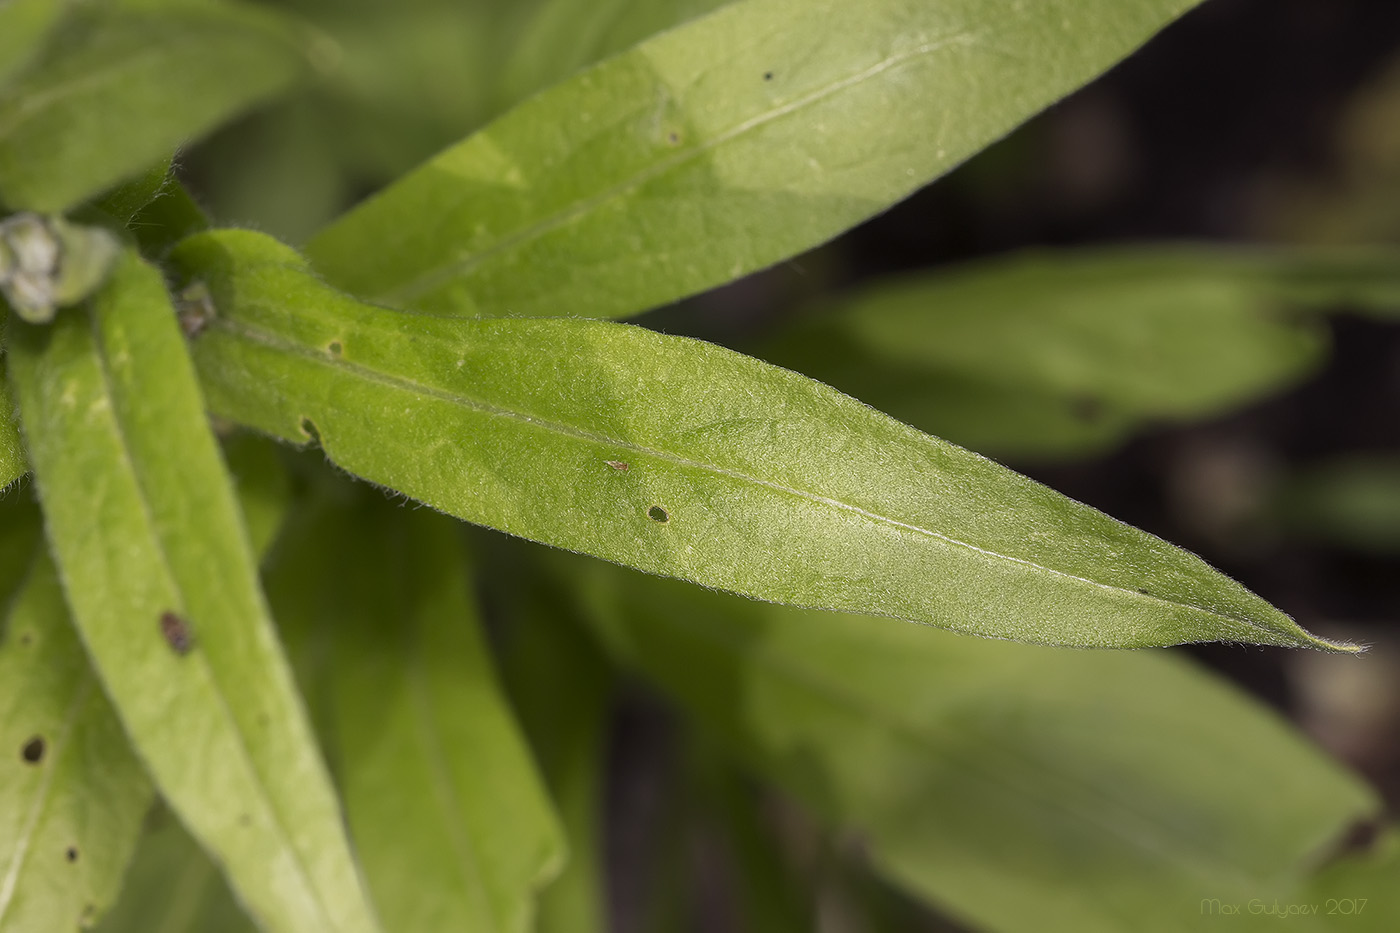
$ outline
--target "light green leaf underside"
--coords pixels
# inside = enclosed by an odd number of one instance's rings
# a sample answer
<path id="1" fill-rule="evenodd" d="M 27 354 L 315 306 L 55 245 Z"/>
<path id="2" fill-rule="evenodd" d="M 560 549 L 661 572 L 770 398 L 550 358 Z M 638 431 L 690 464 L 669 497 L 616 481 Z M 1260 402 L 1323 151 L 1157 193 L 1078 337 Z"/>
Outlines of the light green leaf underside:
<path id="1" fill-rule="evenodd" d="M 622 316 L 704 290 L 819 244 L 908 195 L 1128 54 L 1194 0 L 991 0 L 745 0 L 667 32 L 542 93 L 401 180 L 323 231 L 307 247 L 315 267 L 334 284 L 361 297 L 396 306 L 467 315 Z"/>
<path id="2" fill-rule="evenodd" d="M 270 931 L 376 930 L 350 857 L 334 793 L 323 770 L 263 602 L 247 538 L 159 272 L 127 254 L 88 308 L 66 312 L 46 329 L 10 323 L 10 362 L 50 539 L 78 629 L 122 723 L 166 800 L 222 866 L 247 909 Z M 161 620 L 168 611 L 182 618 L 189 640 L 184 654 Z"/>
<path id="3" fill-rule="evenodd" d="M 37 509 L 7 504 L 0 513 L 0 551 L 6 564 L 27 567 L 12 596 L 8 586 L 0 593 L 5 609 L 0 625 L 0 931 L 72 930 L 99 917 L 115 898 L 152 795 L 151 787 L 94 675 L 70 623 L 61 587 L 41 538 Z"/>
<path id="4" fill-rule="evenodd" d="M 273 13 L 230 3 L 181 2 L 156 7 L 140 3 L 87 5 L 63 23 L 39 61 L 0 91 L 0 203 L 12 208 L 54 212 L 64 210 L 147 168 L 182 143 L 290 85 L 304 70 L 306 38 Z"/>
<path id="5" fill-rule="evenodd" d="M 581 320 L 467 320 L 395 313 L 345 299 L 307 273 L 294 252 L 257 233 L 229 231 L 190 238 L 171 255 L 186 276 L 206 282 L 219 313 L 195 343 L 195 357 L 214 412 L 295 443 L 318 438 L 327 455 L 342 468 L 462 518 L 526 538 L 774 602 L 889 615 L 977 634 L 1053 644 L 1118 647 L 1213 639 L 1340 648 L 1307 635 L 1282 613 L 1188 554 L 952 445 L 913 430 L 812 380 L 708 344 L 621 325 Z"/>
<path id="6" fill-rule="evenodd" d="M 908 890 L 936 902 L 976 927 L 1008 933 L 1198 930 L 1203 897 L 1240 903 L 1299 895 L 1307 871 L 1349 827 L 1377 807 L 1374 794 L 1246 697 L 1175 657 L 1145 652 L 1070 652 L 968 639 L 870 619 L 765 606 L 632 576 L 597 563 L 575 567 L 604 639 L 618 657 L 645 672 L 758 773 L 787 790 L 823 819 L 858 833 L 876 869 Z"/>
<path id="7" fill-rule="evenodd" d="M 0 348 L 0 492 L 27 473 L 28 467 L 19 430 L 19 424 L 7 373 L 8 361 Z M 5 311 L 0 310 L 0 327 L 4 326 Z"/>
<path id="8" fill-rule="evenodd" d="M 1275 251 L 1164 245 L 1150 247 L 1027 253 L 885 282 L 841 299 L 825 312 L 803 320 L 758 351 L 764 358 L 820 379 L 926 430 L 979 450 L 1007 455 L 1061 455 L 1091 451 L 1117 440 L 1147 419 L 1203 417 L 1293 383 L 1317 367 L 1326 353 L 1326 335 L 1319 322 L 1290 312 L 1311 309 L 1400 306 L 1400 253 L 1393 251 Z"/>
<path id="9" fill-rule="evenodd" d="M 563 857 L 562 840 L 552 808 L 496 680 L 467 587 L 469 567 L 456 523 L 427 511 L 409 512 L 374 497 L 298 513 L 269 573 L 269 588 L 290 650 L 317 659 L 307 691 L 314 698 L 369 886 L 387 930 L 528 931 L 537 890 L 555 874 Z"/>

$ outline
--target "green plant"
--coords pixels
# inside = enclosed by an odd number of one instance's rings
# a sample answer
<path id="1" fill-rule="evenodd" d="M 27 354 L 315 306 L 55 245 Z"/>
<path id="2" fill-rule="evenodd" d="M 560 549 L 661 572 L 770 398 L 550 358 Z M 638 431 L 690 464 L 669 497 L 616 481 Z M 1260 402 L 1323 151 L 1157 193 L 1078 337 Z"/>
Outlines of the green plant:
<path id="1" fill-rule="evenodd" d="M 0 586 L 8 601 L 0 652 L 0 930 L 105 929 L 498 930 L 547 929 L 598 929 L 599 748 L 616 664 L 654 677 L 704 733 L 695 779 L 740 840 L 754 918 L 809 923 L 729 761 L 789 793 L 823 823 L 860 830 L 878 875 L 990 930 L 1181 929 L 1199 920 L 1199 902 L 1356 897 L 1378 862 L 1357 858 L 1317 875 L 1310 860 L 1375 805 L 1374 793 L 1242 696 L 1174 657 L 1038 647 L 1128 648 L 1213 640 L 1342 651 L 1195 557 L 809 379 L 721 347 L 611 322 L 722 284 L 819 244 L 925 185 L 1129 53 L 1194 0 L 870 0 L 499 4 L 463 12 L 430 0 L 377 10 L 298 2 L 334 39 L 271 9 L 205 0 L 16 1 L 0 7 L 0 279 L 8 302 L 0 426 L 0 482 L 34 479 L 2 504 Z M 987 441 L 1060 450 L 1106 444 L 1148 417 L 1194 418 L 1296 380 L 1323 352 L 1314 320 L 1259 313 L 1262 304 L 1395 303 L 1392 253 L 1147 251 L 1013 262 L 878 288 L 775 337 L 768 355 L 909 416 L 938 398 L 942 418 L 999 427 Z M 406 106 L 442 106 L 449 131 L 505 113 L 292 248 L 263 233 L 210 226 L 169 169 L 174 147 L 303 82 L 311 88 L 267 120 L 320 127 L 270 167 L 267 189 L 322 210 L 373 171 L 397 171 L 434 127 L 406 120 L 402 139 L 357 139 L 344 111 L 357 99 L 392 124 Z M 394 70 L 435 47 L 450 16 L 468 17 L 479 44 L 458 98 L 432 101 Z M 338 470 L 480 526 L 764 603 L 491 539 L 431 512 L 407 510 L 266 438 L 318 449 Z M 476 565 L 499 608 L 505 695 L 476 617 Z M 996 643 L 841 613 L 880 615 L 1039 646 Z M 1034 401 L 1024 425 L 989 416 L 1013 393 Z M 1153 371 L 1119 362 L 1145 340 L 1166 348 Z M 1088 398 L 1106 410 L 1088 429 L 1073 413 Z"/>

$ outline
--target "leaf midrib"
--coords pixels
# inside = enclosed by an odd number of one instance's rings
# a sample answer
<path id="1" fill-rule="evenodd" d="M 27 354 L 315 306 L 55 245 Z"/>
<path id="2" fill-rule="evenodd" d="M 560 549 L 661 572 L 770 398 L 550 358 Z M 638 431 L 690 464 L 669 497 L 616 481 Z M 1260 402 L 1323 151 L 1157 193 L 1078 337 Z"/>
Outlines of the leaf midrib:
<path id="1" fill-rule="evenodd" d="M 976 545 L 934 530 L 898 520 L 849 503 L 721 466 L 700 461 L 571 425 L 556 422 L 356 364 L 342 357 L 329 357 L 302 344 L 242 321 L 220 316 L 211 323 L 210 327 L 332 369 L 340 369 L 353 376 L 393 388 L 433 398 L 500 418 L 538 426 L 546 430 L 587 442 L 624 449 L 676 465 L 738 480 L 854 514 L 871 521 L 918 534 L 975 552 L 991 560 L 1000 560 L 1125 596 L 1136 601 L 1192 610 L 1243 625 L 1275 637 L 1289 635 L 1252 620 L 1213 609 L 1091 579 Z"/>
<path id="2" fill-rule="evenodd" d="M 855 73 L 807 92 L 783 104 L 758 113 L 697 144 L 666 157 L 595 195 L 567 206 L 526 227 L 501 237 L 489 246 L 470 255 L 434 265 L 390 289 L 378 293 L 379 300 L 392 305 L 406 305 L 443 284 L 468 273 L 501 253 L 543 236 L 633 191 L 652 180 L 764 125 L 799 111 L 849 87 L 854 86 L 885 71 L 953 44 L 969 42 L 976 35 L 972 30 L 962 30 L 888 57 Z"/>

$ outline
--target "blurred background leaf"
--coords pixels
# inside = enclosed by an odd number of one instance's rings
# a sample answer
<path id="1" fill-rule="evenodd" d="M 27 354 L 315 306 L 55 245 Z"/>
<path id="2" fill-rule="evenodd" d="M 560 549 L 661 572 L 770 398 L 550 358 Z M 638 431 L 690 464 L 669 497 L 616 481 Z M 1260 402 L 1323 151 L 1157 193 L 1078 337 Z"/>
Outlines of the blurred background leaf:
<path id="1" fill-rule="evenodd" d="M 1378 806 L 1374 794 L 1262 707 L 1195 667 L 1156 653 L 1068 652 L 964 638 L 903 624 L 745 602 L 561 555 L 553 562 L 586 586 L 593 628 L 616 658 L 642 672 L 755 773 L 777 784 L 832 826 L 857 835 L 880 874 L 979 927 L 1008 931 L 1182 930 L 1199 921 L 1199 901 L 1215 897 L 1231 902 L 1299 896 L 1317 858 Z"/>
<path id="2" fill-rule="evenodd" d="M 1021 254 L 874 284 L 796 318 L 756 351 L 766 359 L 818 378 L 931 433 L 991 455 L 1025 459 L 1080 457 L 1101 451 L 1154 421 L 1196 419 L 1222 413 L 1295 384 L 1322 367 L 1328 349 L 1325 327 L 1300 311 L 1341 306 L 1400 310 L 1400 251 L 1298 252 L 1164 245 Z"/>

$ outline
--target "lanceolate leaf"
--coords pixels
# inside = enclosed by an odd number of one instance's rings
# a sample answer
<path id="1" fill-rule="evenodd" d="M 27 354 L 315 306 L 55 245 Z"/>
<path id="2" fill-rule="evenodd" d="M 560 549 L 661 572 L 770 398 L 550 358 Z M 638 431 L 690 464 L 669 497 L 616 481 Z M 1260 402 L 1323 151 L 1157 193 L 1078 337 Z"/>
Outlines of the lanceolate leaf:
<path id="1" fill-rule="evenodd" d="M 938 903 L 974 928 L 1012 933 L 1199 930 L 1204 900 L 1300 902 L 1308 873 L 1355 821 L 1372 815 L 1375 795 L 1271 715 L 1234 690 L 1176 658 L 1148 652 L 1071 652 L 969 639 L 870 619 L 765 606 L 631 575 L 594 563 L 570 568 L 585 585 L 598 629 L 615 655 L 650 676 L 757 773 L 788 790 L 816 815 L 858 835 L 877 870 L 909 891 Z M 1274 929 L 1278 920 L 1243 913 L 1240 928 Z M 1324 915 L 1299 928 L 1336 930 Z"/>
<path id="2" fill-rule="evenodd" d="M 251 552 L 159 272 L 127 254 L 89 306 L 64 312 L 48 328 L 11 323 L 7 344 L 49 537 L 77 627 L 128 734 L 163 795 L 202 844 L 218 859 L 247 910 L 267 929 L 295 931 L 368 931 L 376 929 L 348 850 L 334 793 L 323 770 L 263 602 Z"/>
<path id="3" fill-rule="evenodd" d="M 0 931 L 74 930 L 97 919 L 115 898 L 152 797 L 151 785 L 134 754 L 73 630 L 55 570 L 42 541 L 37 514 L 18 514 L 37 510 L 4 508 L 0 553 L 10 562 L 22 541 L 28 542 L 27 569 L 16 593 L 0 592 L 5 614 L 0 623 L 0 823 Z"/>
<path id="4" fill-rule="evenodd" d="M 1196 0 L 942 0 L 745 0 L 656 37 L 543 93 L 401 180 L 318 235 L 308 247 L 314 263 L 333 283 L 362 297 L 397 306 L 469 315 L 627 315 L 712 287 L 821 243 L 906 196 L 1124 57 Z"/>
<path id="5" fill-rule="evenodd" d="M 1129 647 L 1211 639 L 1342 648 L 1309 636 L 1282 613 L 1188 554 L 952 445 L 913 430 L 819 383 L 715 346 L 623 325 L 576 320 L 467 320 L 396 313 L 346 300 L 306 272 L 294 252 L 258 234 L 235 231 L 191 237 L 171 255 L 186 274 L 207 284 L 217 313 L 195 344 L 195 356 L 214 411 L 294 443 L 318 439 L 329 458 L 347 470 L 473 522 L 642 569 L 777 602 L 884 614 L 978 634 L 1053 644 Z"/>
<path id="6" fill-rule="evenodd" d="M 11 208 L 52 212 L 63 211 L 159 161 L 181 143 L 208 130 L 238 112 L 290 85 L 304 69 L 306 37 L 269 12 L 231 3 L 176 2 L 160 5 L 133 3 L 89 4 L 60 28 L 40 60 L 0 91 L 0 203 Z"/>
<path id="7" fill-rule="evenodd" d="M 290 648 L 317 658 L 309 694 L 322 702 L 318 712 L 370 889 L 388 930 L 522 933 L 530 929 L 536 891 L 557 872 L 564 852 L 553 810 L 498 685 L 466 586 L 469 566 L 459 540 L 460 526 L 444 517 L 363 500 L 356 506 L 303 511 L 279 547 L 268 585 Z"/>

